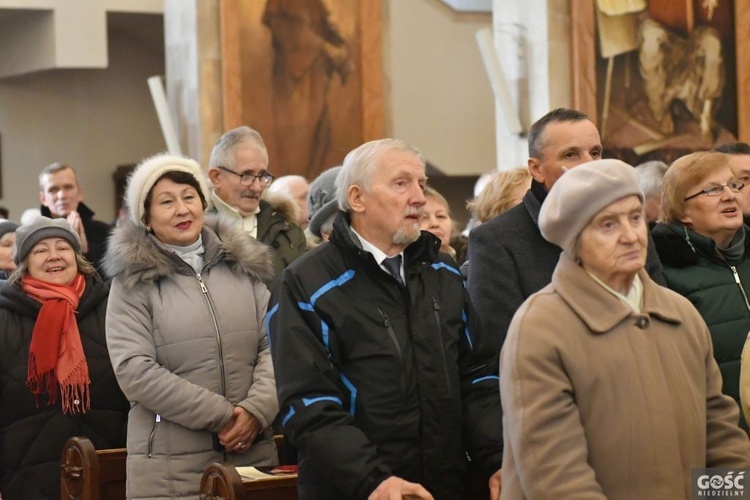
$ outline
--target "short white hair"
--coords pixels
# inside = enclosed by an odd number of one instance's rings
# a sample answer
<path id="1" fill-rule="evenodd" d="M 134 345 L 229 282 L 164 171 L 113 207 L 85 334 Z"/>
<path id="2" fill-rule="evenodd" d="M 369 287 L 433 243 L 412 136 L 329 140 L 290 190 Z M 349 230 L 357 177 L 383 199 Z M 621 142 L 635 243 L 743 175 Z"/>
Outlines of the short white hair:
<path id="1" fill-rule="evenodd" d="M 247 126 L 242 126 L 231 130 L 222 135 L 218 140 L 212 150 L 209 159 L 209 169 L 221 166 L 230 169 L 234 169 L 236 164 L 235 151 L 242 145 L 248 143 L 256 147 L 264 158 L 266 165 L 268 164 L 268 156 L 267 149 L 261 135 L 255 130 Z"/>
<path id="2" fill-rule="evenodd" d="M 337 202 L 340 210 L 349 212 L 351 208 L 348 201 L 348 191 L 350 186 L 358 184 L 365 192 L 369 189 L 372 176 L 378 167 L 381 154 L 388 151 L 399 151 L 411 153 L 418 157 L 423 166 L 427 165 L 425 159 L 420 150 L 399 139 L 386 138 L 368 142 L 361 145 L 348 153 L 345 158 L 341 169 L 335 181 Z"/>
<path id="3" fill-rule="evenodd" d="M 310 186 L 306 178 L 300 175 L 285 175 L 278 178 L 277 177 L 267 189 L 271 192 L 281 193 L 292 197 L 292 193 L 290 187 L 294 182 L 303 183 L 308 186 Z"/>
<path id="4" fill-rule="evenodd" d="M 655 160 L 643 163 L 636 166 L 636 173 L 637 171 L 640 186 L 646 197 L 653 196 L 661 196 L 663 180 L 669 166 L 661 161 Z"/>

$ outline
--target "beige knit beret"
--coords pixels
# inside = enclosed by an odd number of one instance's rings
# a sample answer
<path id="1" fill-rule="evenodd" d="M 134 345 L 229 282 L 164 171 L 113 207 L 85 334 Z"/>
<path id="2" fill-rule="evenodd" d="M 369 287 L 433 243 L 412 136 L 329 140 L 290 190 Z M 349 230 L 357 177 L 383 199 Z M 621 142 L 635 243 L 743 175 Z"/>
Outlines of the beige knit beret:
<path id="1" fill-rule="evenodd" d="M 575 258 L 575 244 L 582 231 L 598 213 L 612 203 L 628 196 L 637 195 L 643 202 L 644 196 L 639 184 L 635 168 L 625 162 L 614 159 L 603 159 L 584 163 L 566 172 L 558 179 L 550 190 L 541 208 L 539 216 L 539 226 L 542 236 L 548 241 L 560 247 L 571 257 Z"/>

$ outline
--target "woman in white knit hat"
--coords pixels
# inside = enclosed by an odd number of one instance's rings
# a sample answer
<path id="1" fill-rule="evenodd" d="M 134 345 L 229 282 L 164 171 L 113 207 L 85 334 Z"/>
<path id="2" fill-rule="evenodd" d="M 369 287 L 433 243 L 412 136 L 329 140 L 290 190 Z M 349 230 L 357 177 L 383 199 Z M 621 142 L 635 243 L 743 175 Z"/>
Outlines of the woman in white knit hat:
<path id="1" fill-rule="evenodd" d="M 237 223 L 204 214 L 210 194 L 202 171 L 196 161 L 174 156 L 158 155 L 143 161 L 129 178 L 125 200 L 132 219 L 114 230 L 105 260 L 109 275 L 114 276 L 107 314 L 107 341 L 118 382 L 131 403 L 127 440 L 127 498 L 197 498 L 202 470 L 213 462 L 227 461 L 239 465 L 276 465 L 277 455 L 271 424 L 278 411 L 271 359 L 264 322 L 269 293 L 262 281 L 271 276 L 271 263 L 267 248 L 247 235 Z"/>
<path id="2" fill-rule="evenodd" d="M 654 283 L 645 271 L 647 236 L 642 194 L 634 168 L 618 160 L 596 160 L 571 169 L 555 183 L 541 208 L 539 222 L 543 237 L 564 249 L 549 285 L 527 299 L 514 316 L 500 358 L 500 381 L 504 418 L 503 499 L 540 498 L 571 499 L 584 498 L 691 498 L 691 469 L 707 467 L 750 467 L 750 442 L 738 425 L 738 409 L 733 400 L 721 393 L 721 376 L 713 357 L 710 334 L 700 315 L 685 298 Z"/>

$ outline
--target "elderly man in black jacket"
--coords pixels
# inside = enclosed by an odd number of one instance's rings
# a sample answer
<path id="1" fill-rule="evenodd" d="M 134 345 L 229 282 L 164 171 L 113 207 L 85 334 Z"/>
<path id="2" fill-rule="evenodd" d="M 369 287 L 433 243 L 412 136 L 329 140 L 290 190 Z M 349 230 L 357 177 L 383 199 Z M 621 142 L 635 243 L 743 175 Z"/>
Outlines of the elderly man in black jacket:
<path id="1" fill-rule="evenodd" d="M 301 499 L 369 498 L 375 500 L 412 495 L 418 498 L 461 498 L 466 489 L 467 452 L 498 494 L 502 447 L 497 352 L 468 325 L 472 314 L 460 273 L 448 257 L 438 253 L 440 241 L 428 232 L 420 232 L 420 215 L 425 202 L 425 160 L 419 151 L 401 141 L 385 139 L 362 145 L 348 154 L 336 182 L 339 211 L 329 243 L 318 247 L 296 260 L 283 272 L 273 294 L 267 317 L 282 420 L 287 436 L 299 452 L 299 494 Z"/>
<path id="2" fill-rule="evenodd" d="M 601 159 L 603 149 L 598 130 L 585 114 L 573 109 L 559 108 L 548 113 L 532 125 L 528 136 L 529 154 L 528 166 L 533 178 L 531 187 L 520 204 L 471 231 L 469 238 L 469 270 L 467 284 L 469 293 L 481 323 L 480 328 L 484 335 L 492 337 L 499 351 L 502 346 L 514 313 L 528 297 L 550 283 L 561 252 L 561 248 L 543 239 L 538 226 L 539 212 L 549 190 L 565 171 L 586 162 Z M 653 280 L 660 284 L 665 285 L 661 264 L 650 236 L 646 269 Z"/>

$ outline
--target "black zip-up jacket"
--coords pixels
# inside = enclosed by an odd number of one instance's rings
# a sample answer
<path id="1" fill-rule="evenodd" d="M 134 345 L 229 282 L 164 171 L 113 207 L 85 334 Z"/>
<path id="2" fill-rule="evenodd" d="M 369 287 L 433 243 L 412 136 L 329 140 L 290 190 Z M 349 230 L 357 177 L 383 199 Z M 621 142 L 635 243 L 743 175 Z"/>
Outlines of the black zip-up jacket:
<path id="1" fill-rule="evenodd" d="M 129 404 L 119 387 L 111 365 L 105 337 L 105 320 L 109 287 L 98 274 L 86 277 L 86 286 L 76 313 L 81 341 L 89 370 L 91 406 L 86 414 L 62 414 L 59 394 L 55 404 L 49 405 L 46 394 L 35 398 L 26 386 L 29 349 L 33 330 L 42 304 L 26 294 L 17 283 L 0 285 L 0 490 L 3 500 L 60 500 L 60 460 L 63 446 L 68 437 L 84 436 L 90 439 L 97 449 L 124 447 Z"/>
<path id="2" fill-rule="evenodd" d="M 391 474 L 424 485 L 437 499 L 462 497 L 465 490 L 466 451 L 487 477 L 501 467 L 502 433 L 497 354 L 490 343 L 478 337 L 468 324 L 472 313 L 461 275 L 450 258 L 437 252 L 441 242 L 427 231 L 404 251 L 406 286 L 401 285 L 377 264 L 372 255 L 362 249 L 350 229 L 347 214 L 339 213 L 330 242 L 303 255 L 283 272 L 269 304 L 267 319 L 282 419 L 287 436 L 299 453 L 299 494 L 301 499 L 365 498 Z"/>

